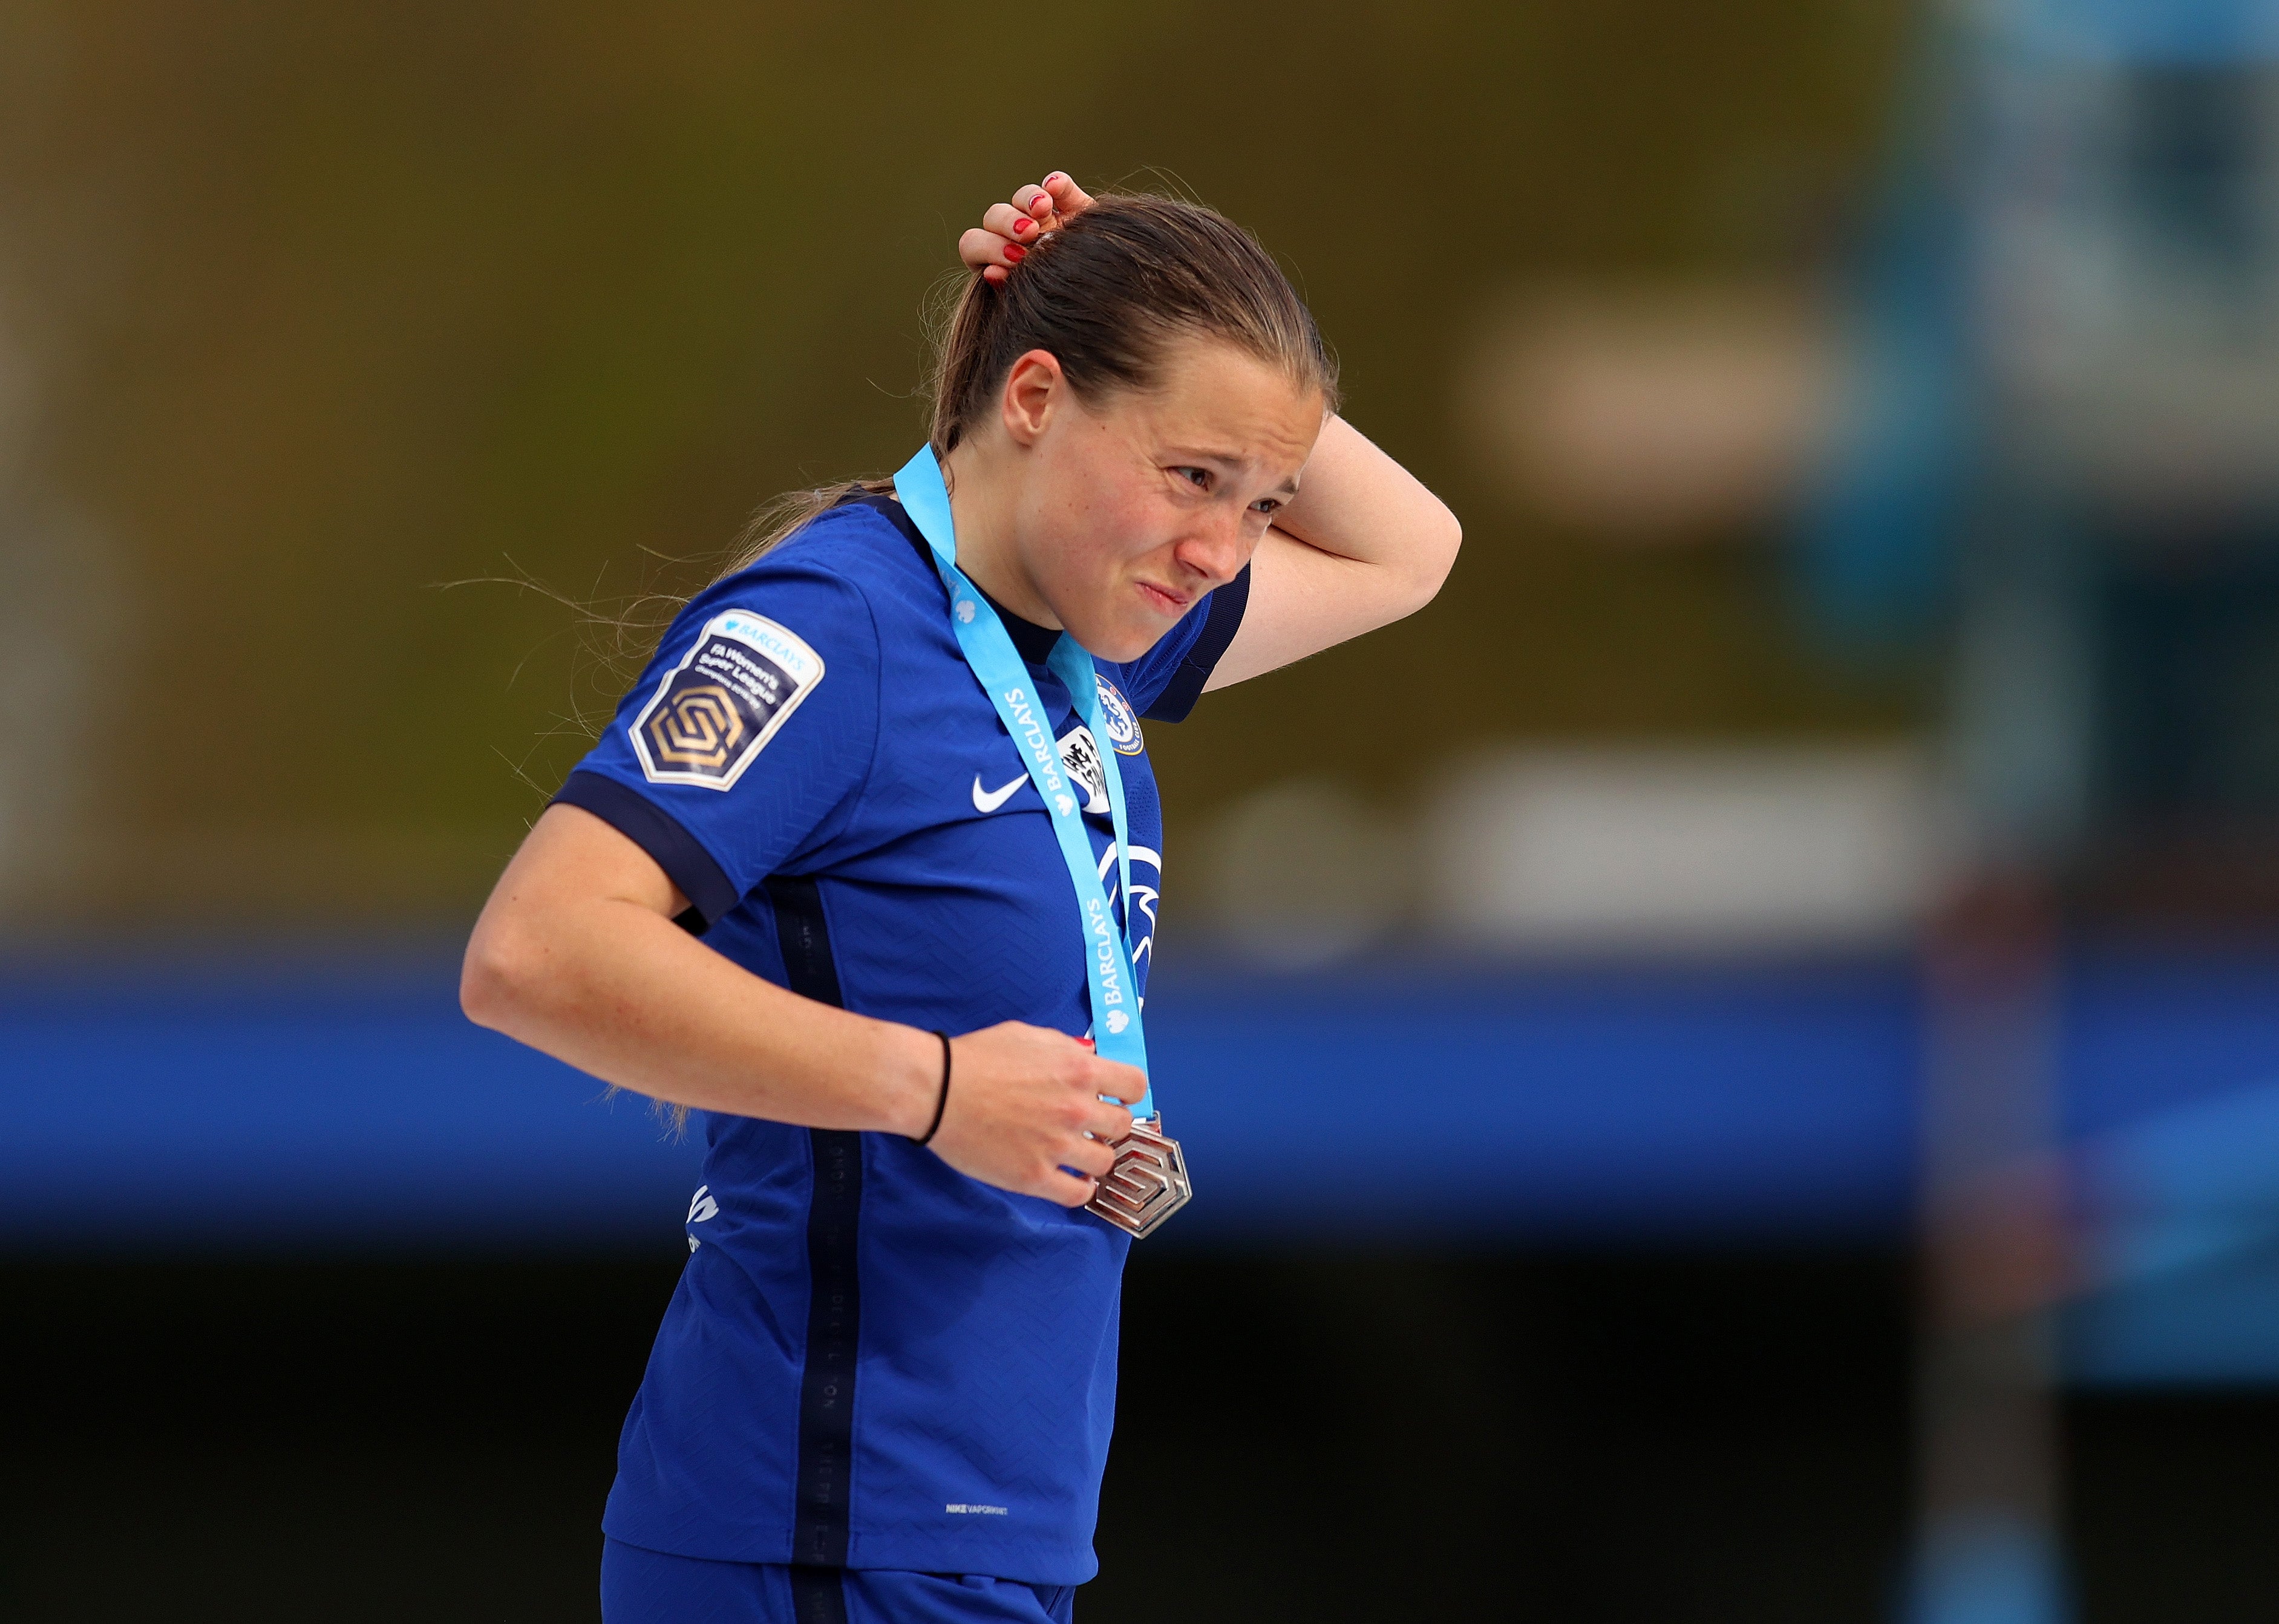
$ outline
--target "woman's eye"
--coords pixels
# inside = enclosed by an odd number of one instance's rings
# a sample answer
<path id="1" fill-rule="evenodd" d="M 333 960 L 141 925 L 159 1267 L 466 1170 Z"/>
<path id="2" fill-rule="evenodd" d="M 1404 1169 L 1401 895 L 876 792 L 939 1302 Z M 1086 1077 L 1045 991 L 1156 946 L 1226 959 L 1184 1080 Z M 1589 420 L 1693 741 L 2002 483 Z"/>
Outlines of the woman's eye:
<path id="1" fill-rule="evenodd" d="M 1190 467 L 1178 467 L 1171 471 L 1178 476 L 1189 481 L 1199 488 L 1208 488 L 1209 479 L 1209 471 L 1201 468 Z"/>
<path id="2" fill-rule="evenodd" d="M 1251 511 L 1271 517 L 1284 505 L 1280 500 L 1273 498 L 1266 498 L 1251 504 Z"/>

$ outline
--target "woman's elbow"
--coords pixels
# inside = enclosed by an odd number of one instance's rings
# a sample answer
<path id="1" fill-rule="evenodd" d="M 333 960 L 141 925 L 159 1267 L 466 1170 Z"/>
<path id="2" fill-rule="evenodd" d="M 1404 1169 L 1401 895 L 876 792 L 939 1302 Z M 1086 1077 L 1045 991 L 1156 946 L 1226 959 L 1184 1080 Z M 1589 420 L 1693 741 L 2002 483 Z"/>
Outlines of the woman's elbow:
<path id="1" fill-rule="evenodd" d="M 497 1030 L 510 1030 L 518 1012 L 525 1007 L 536 975 L 531 934 L 524 922 L 502 915 L 502 909 L 487 909 L 472 934 L 463 961 L 459 993 L 462 1010 L 476 1024 Z"/>
<path id="2" fill-rule="evenodd" d="M 1410 551 L 1410 568 L 1406 584 L 1408 601 L 1403 609 L 1404 616 L 1423 609 L 1435 598 L 1451 571 L 1462 542 L 1462 526 L 1452 511 L 1435 501 L 1435 513 L 1418 527 L 1417 540 Z"/>

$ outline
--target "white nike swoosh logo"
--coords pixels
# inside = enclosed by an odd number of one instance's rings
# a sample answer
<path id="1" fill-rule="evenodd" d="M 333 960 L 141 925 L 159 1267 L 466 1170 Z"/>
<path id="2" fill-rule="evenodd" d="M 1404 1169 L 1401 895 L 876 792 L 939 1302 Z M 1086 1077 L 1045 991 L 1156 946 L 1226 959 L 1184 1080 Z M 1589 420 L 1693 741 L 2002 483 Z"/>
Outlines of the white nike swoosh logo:
<path id="1" fill-rule="evenodd" d="M 1025 773 L 1013 779 L 1001 788 L 993 792 L 984 790 L 978 773 L 974 778 L 971 796 L 976 809 L 985 815 L 993 813 L 1001 807 L 1021 787 L 1030 781 Z"/>

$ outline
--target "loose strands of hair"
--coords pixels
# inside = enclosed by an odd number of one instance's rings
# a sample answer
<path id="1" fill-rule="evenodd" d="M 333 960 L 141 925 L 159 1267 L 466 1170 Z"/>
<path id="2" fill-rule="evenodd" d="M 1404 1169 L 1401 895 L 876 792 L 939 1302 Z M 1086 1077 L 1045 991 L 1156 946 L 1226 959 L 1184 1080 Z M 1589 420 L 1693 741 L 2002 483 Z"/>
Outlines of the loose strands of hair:
<path id="1" fill-rule="evenodd" d="M 1154 195 L 1109 194 L 1035 245 L 1001 283 L 992 284 L 975 271 L 950 280 L 954 301 L 936 323 L 930 441 L 938 457 L 946 458 L 985 417 L 1017 357 L 1037 349 L 1054 355 L 1078 395 L 1096 402 L 1121 390 L 1144 391 L 1159 384 L 1166 349 L 1182 337 L 1207 337 L 1225 342 L 1283 372 L 1297 389 L 1319 395 L 1329 410 L 1338 405 L 1338 369 L 1303 301 L 1266 250 L 1246 231 L 1204 204 Z M 879 495 L 893 490 L 891 478 L 871 479 L 787 493 L 756 512 L 719 578 L 736 573 L 855 490 Z"/>

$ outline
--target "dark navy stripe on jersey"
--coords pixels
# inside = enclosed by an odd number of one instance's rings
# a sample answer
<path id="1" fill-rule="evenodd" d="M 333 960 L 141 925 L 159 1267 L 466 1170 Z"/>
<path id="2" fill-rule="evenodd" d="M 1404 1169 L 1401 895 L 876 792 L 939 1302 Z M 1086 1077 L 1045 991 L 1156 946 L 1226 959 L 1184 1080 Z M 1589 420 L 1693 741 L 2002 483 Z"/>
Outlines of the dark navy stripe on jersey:
<path id="1" fill-rule="evenodd" d="M 1024 661 L 1035 667 L 1047 663 L 1062 634 L 1057 629 L 1042 626 L 1014 614 L 977 583 L 977 589 L 996 612 Z M 878 494 L 863 497 L 860 502 L 886 517 L 914 547 L 929 572 L 940 571 L 930 545 L 899 501 Z"/>
<path id="2" fill-rule="evenodd" d="M 862 1143 L 856 1132 L 810 1130 L 815 1165 L 808 1235 L 811 1288 L 800 1407 L 794 1550 L 803 1564 L 839 1567 L 846 1562 L 850 1527 L 850 1482 L 859 1307 L 856 1245 L 862 1195 Z"/>
<path id="3" fill-rule="evenodd" d="M 598 816 L 642 847 L 681 891 L 708 926 L 734 908 L 740 899 L 718 863 L 685 828 L 638 792 L 597 773 L 575 770 L 549 804 L 571 804 Z"/>
<path id="4" fill-rule="evenodd" d="M 837 1567 L 793 1566 L 788 1572 L 796 1624 L 848 1624 L 843 1571 Z"/>
<path id="5" fill-rule="evenodd" d="M 837 1568 L 848 1559 L 854 1399 L 859 1336 L 859 1285 L 856 1249 L 862 1193 L 863 1145 L 858 1132 L 815 1129 L 809 1131 L 814 1167 L 807 1237 L 811 1283 L 800 1407 L 794 1551 L 800 1566 Z M 836 1008 L 844 1007 L 818 885 L 812 877 L 775 877 L 767 885 L 790 991 Z"/>

